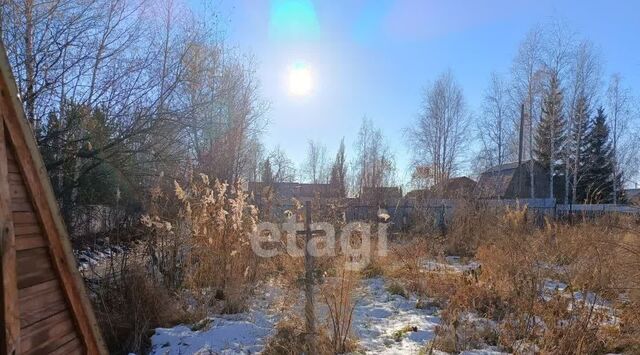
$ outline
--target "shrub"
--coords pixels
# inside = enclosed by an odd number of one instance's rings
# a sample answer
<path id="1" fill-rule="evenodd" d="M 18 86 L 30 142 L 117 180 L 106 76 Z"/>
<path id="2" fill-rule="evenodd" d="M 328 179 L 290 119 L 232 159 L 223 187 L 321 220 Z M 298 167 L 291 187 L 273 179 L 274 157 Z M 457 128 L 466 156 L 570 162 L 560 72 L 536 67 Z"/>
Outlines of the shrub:
<path id="1" fill-rule="evenodd" d="M 323 300 L 329 311 L 328 327 L 330 331 L 331 345 L 333 353 L 343 353 L 351 351 L 353 342 L 349 337 L 355 308 L 355 304 L 353 300 L 353 291 L 358 281 L 356 273 L 342 269 L 339 277 L 332 280 L 328 280 L 321 288 Z"/>
<path id="2" fill-rule="evenodd" d="M 94 307 L 100 328 L 111 354 L 145 353 L 149 346 L 149 337 L 156 327 L 172 325 L 182 320 L 185 314 L 176 306 L 175 301 L 164 287 L 154 283 L 149 279 L 145 270 L 137 263 L 124 268 L 118 273 L 111 273 L 99 279 L 93 279 L 90 288 L 92 292 Z"/>
<path id="3" fill-rule="evenodd" d="M 308 354 L 306 339 L 306 335 L 304 327 L 304 320 L 298 317 L 290 317 L 282 319 L 276 326 L 276 334 L 272 336 L 262 352 L 265 355 L 289 355 Z M 331 355 L 335 354 L 331 342 L 327 333 L 323 328 L 319 328 L 315 339 L 316 343 L 316 353 L 319 355 Z"/>
<path id="4" fill-rule="evenodd" d="M 393 295 L 398 295 L 406 298 L 408 296 L 406 291 L 404 287 L 399 283 L 394 281 L 387 288 L 387 292 L 388 292 Z"/>

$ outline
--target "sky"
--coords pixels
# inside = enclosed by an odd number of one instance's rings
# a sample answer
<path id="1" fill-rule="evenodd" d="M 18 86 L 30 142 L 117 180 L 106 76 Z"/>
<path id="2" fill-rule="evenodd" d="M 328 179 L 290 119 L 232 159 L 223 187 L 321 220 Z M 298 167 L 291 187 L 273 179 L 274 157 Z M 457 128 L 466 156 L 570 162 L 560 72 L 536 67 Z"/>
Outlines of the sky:
<path id="1" fill-rule="evenodd" d="M 291 0 L 222 0 L 219 5 L 228 43 L 254 58 L 257 66 L 256 74 L 261 84 L 261 96 L 271 105 L 267 115 L 269 123 L 264 139 L 268 149 L 279 145 L 297 164 L 304 161 L 308 139 L 320 140 L 327 146 L 329 155 L 332 159 L 343 136 L 349 156 L 363 116 L 370 118 L 383 132 L 396 158 L 399 181 L 407 182 L 409 175 L 410 152 L 403 132 L 415 120 L 420 108 L 422 90 L 449 68 L 463 89 L 468 108 L 473 113 L 479 114 L 483 95 L 492 71 L 508 74 L 519 44 L 534 24 L 543 24 L 555 19 L 563 21 L 583 38 L 590 39 L 601 52 L 603 59 L 603 77 L 608 78 L 613 72 L 620 72 L 630 88 L 640 88 L 640 1 L 464 0 L 380 1 L 348 0 L 333 1 Z M 303 95 L 292 95 L 288 78 L 293 68 L 304 67 L 310 77 L 309 92 Z M 465 153 L 468 163 L 476 146 L 471 143 Z"/>

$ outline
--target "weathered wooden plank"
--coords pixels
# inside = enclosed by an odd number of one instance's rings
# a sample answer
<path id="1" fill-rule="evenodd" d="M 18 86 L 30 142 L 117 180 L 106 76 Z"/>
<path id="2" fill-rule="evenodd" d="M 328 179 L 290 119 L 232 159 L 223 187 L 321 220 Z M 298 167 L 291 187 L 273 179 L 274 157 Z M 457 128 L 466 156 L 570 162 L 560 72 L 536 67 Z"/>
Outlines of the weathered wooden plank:
<path id="1" fill-rule="evenodd" d="M 32 234 L 36 234 L 41 233 L 41 229 L 39 225 L 35 224 L 17 224 L 15 225 L 14 226 L 15 234 L 16 236 L 20 236 Z"/>
<path id="2" fill-rule="evenodd" d="M 16 161 L 14 160 L 8 160 L 7 163 L 8 172 L 11 173 L 19 173 L 20 171 Z"/>
<path id="3" fill-rule="evenodd" d="M 17 270 L 21 270 L 18 274 L 18 288 L 20 289 L 28 287 L 57 278 L 49 257 L 47 248 L 36 248 L 17 252 Z"/>
<path id="4" fill-rule="evenodd" d="M 8 174 L 8 180 L 10 184 L 18 183 L 22 184 L 22 178 L 19 172 L 11 172 L 9 173 Z"/>
<path id="5" fill-rule="evenodd" d="M 13 212 L 13 220 L 14 224 L 37 224 L 37 216 L 32 212 Z"/>
<path id="6" fill-rule="evenodd" d="M 38 233 L 34 234 L 29 234 L 18 236 L 16 238 L 16 250 L 18 251 L 31 249 L 45 247 L 48 245 L 46 241 L 42 235 Z"/>
<path id="7" fill-rule="evenodd" d="M 19 289 L 18 294 L 19 300 L 23 300 L 27 298 L 33 297 L 37 297 L 39 295 L 43 293 L 49 292 L 53 289 L 59 288 L 60 285 L 57 279 L 54 279 L 49 281 L 34 285 L 30 287 Z"/>
<path id="8" fill-rule="evenodd" d="M 47 318 L 58 312 L 69 309 L 63 295 L 58 293 L 52 293 L 45 295 L 49 297 L 41 301 L 47 305 L 45 306 L 40 304 L 38 300 L 26 305 L 20 304 L 20 314 L 21 328 L 29 326 L 39 321 Z M 54 296 L 56 300 L 52 300 Z"/>
<path id="9" fill-rule="evenodd" d="M 45 353 L 56 348 L 70 340 L 75 336 L 74 331 L 74 324 L 68 311 L 64 310 L 48 318 L 44 319 L 29 326 L 21 329 L 21 343 L 20 345 L 22 353 L 26 354 L 36 352 L 41 353 Z"/>
<path id="10" fill-rule="evenodd" d="M 84 354 L 83 348 L 81 343 L 77 337 L 70 341 L 51 352 L 50 355 L 69 355 Z"/>
<path id="11" fill-rule="evenodd" d="M 51 264 L 47 248 L 39 248 L 31 250 L 16 252 L 17 260 L 17 267 L 20 271 L 28 269 L 32 267 L 37 267 L 41 264 Z"/>
<path id="12" fill-rule="evenodd" d="M 13 226 L 8 177 L 10 164 L 7 158 L 9 141 L 5 132 L 5 118 L 7 113 L 0 104 L 0 259 L 1 268 L 0 273 L 2 288 L 0 295 L 1 304 L 0 309 L 0 319 L 4 325 L 4 330 L 0 332 L 1 353 L 10 354 L 19 353 L 20 336 L 18 298 L 18 290 L 16 268 L 15 236 Z"/>
<path id="13" fill-rule="evenodd" d="M 11 199 L 17 199 L 15 200 L 25 199 L 25 201 L 28 197 L 27 189 L 23 186 L 25 185 L 15 184 L 11 184 L 10 187 L 10 195 Z"/>
<path id="14" fill-rule="evenodd" d="M 60 289 L 54 289 L 47 292 L 41 293 L 35 296 L 19 299 L 20 317 L 20 327 L 24 328 L 32 324 L 49 317 L 67 308 L 66 301 Z"/>
<path id="15" fill-rule="evenodd" d="M 48 354 L 58 348 L 62 345 L 67 343 L 77 337 L 74 330 L 72 325 L 70 332 L 66 334 L 60 335 L 45 342 L 37 345 L 25 354 Z M 63 331 L 56 331 L 54 332 L 59 334 Z"/>
<path id="16" fill-rule="evenodd" d="M 30 201 L 20 200 L 11 200 L 11 208 L 12 212 L 23 212 L 34 211 L 33 206 L 31 202 Z"/>

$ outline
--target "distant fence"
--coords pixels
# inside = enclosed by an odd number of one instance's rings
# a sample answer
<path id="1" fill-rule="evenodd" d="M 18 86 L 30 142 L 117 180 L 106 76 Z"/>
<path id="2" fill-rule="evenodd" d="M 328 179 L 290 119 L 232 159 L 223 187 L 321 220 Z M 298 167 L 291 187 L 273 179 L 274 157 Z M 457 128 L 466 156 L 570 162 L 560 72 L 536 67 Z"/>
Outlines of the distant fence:
<path id="1" fill-rule="evenodd" d="M 506 208 L 527 208 L 531 220 L 541 225 L 546 218 L 557 219 L 565 219 L 576 216 L 588 218 L 607 214 L 632 214 L 640 216 L 640 207 L 606 204 L 595 205 L 579 204 L 556 204 L 556 199 L 530 199 L 474 200 L 470 201 L 447 199 L 432 199 L 420 201 L 402 199 L 392 205 L 379 206 L 360 203 L 347 205 L 342 208 L 343 214 L 342 218 L 345 222 L 360 221 L 375 221 L 379 219 L 379 213 L 382 209 L 388 215 L 392 230 L 404 230 L 418 223 L 427 224 L 442 228 L 450 224 L 456 210 L 462 206 L 478 209 L 493 209 L 498 210 Z M 288 204 L 270 207 L 270 216 L 262 216 L 266 219 L 278 219 L 287 210 L 293 210 L 293 205 Z"/>

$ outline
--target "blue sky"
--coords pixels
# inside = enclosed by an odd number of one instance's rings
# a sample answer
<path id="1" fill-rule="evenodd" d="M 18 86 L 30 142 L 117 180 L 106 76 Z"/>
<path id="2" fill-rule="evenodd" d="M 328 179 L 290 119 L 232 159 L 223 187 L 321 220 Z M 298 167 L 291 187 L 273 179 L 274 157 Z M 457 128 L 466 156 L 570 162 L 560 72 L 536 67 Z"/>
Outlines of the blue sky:
<path id="1" fill-rule="evenodd" d="M 602 53 L 604 78 L 619 71 L 631 88 L 640 88 L 640 1 L 515 1 L 504 0 L 374 1 L 352 0 L 328 1 L 296 0 L 223 0 L 220 5 L 221 16 L 226 19 L 227 40 L 230 44 L 253 56 L 257 63 L 257 75 L 261 83 L 261 95 L 272 104 L 267 115 L 270 123 L 264 138 L 268 148 L 279 144 L 296 163 L 303 162 L 308 139 L 319 139 L 327 145 L 330 156 L 334 155 L 341 138 L 345 136 L 348 155 L 363 115 L 369 117 L 384 133 L 397 159 L 399 180 L 406 181 L 409 154 L 402 130 L 411 124 L 419 110 L 421 90 L 445 70 L 451 69 L 464 90 L 469 109 L 479 113 L 483 93 L 492 71 L 508 73 L 520 41 L 533 25 L 555 19 L 563 20 L 582 37 L 592 40 Z M 308 66 L 313 76 L 313 90 L 309 96 L 296 97 L 289 94 L 287 84 L 288 69 L 300 61 Z M 468 153 L 476 146 L 470 145 Z"/>

